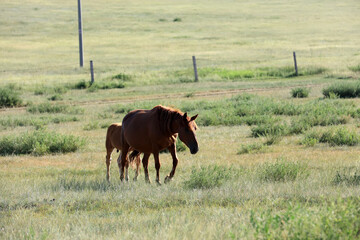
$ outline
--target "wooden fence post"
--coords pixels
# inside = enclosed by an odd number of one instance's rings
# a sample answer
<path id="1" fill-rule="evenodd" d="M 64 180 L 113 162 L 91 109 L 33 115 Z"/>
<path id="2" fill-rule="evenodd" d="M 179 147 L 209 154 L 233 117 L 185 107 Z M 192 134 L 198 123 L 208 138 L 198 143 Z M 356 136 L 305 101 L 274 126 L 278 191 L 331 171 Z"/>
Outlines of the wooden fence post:
<path id="1" fill-rule="evenodd" d="M 94 82 L 94 75 L 93 62 L 94 61 L 90 60 L 90 64 L 91 78 L 91 86 Z"/>
<path id="2" fill-rule="evenodd" d="M 294 62 L 295 71 L 295 75 L 298 76 L 298 70 L 296 58 L 296 54 L 294 50 L 293 54 Z"/>
<path id="3" fill-rule="evenodd" d="M 195 82 L 198 82 L 198 74 L 197 69 L 196 60 L 195 56 L 192 56 L 194 70 L 195 80 Z"/>

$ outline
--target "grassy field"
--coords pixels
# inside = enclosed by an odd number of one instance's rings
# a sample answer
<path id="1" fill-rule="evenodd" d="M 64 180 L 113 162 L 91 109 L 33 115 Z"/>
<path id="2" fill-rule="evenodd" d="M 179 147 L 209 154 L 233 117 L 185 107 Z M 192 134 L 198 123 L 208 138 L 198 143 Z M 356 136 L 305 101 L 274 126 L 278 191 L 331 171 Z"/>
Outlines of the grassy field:
<path id="1" fill-rule="evenodd" d="M 78 68 L 77 2 L 65 1 L 61 2 L 30 1 L 2 1 L 0 12 L 0 239 L 196 239 L 355 239 L 360 237 L 360 129 L 360 92 L 359 88 L 360 68 L 358 12 L 360 5 L 357 1 L 261 1 L 113 1 L 83 1 L 85 68 Z M 105 146 L 106 129 L 112 122 L 120 122 L 128 111 L 139 108 L 151 108 L 158 104 L 176 107 L 193 115 L 197 113 L 199 152 L 192 156 L 188 149 L 177 153 L 180 161 L 173 182 L 160 186 L 145 184 L 142 170 L 138 182 L 120 183 L 116 161 L 118 153 L 113 153 L 110 184 L 106 181 Z M 171 169 L 171 156 L 165 153 L 160 155 L 162 181 Z M 191 55 L 197 55 L 200 82 L 193 82 Z M 95 62 L 95 84 L 90 87 L 88 63 L 91 58 Z M 297 52 L 300 76 L 294 76 L 292 51 Z M 149 169 L 151 179 L 156 179 L 152 156 Z"/>

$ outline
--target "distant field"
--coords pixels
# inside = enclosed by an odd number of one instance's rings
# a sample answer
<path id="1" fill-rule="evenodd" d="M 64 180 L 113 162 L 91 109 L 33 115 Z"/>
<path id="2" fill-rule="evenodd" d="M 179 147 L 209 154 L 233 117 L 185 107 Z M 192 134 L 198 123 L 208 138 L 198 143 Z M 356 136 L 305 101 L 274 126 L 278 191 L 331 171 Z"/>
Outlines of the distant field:
<path id="1" fill-rule="evenodd" d="M 347 68 L 358 64 L 360 57 L 358 47 L 360 38 L 358 28 L 357 14 L 360 7 L 356 0 L 339 2 L 330 0 L 315 3 L 311 1 L 292 2 L 286 1 L 183 1 L 179 2 L 157 1 L 109 1 L 105 3 L 97 1 L 83 1 L 83 12 L 85 70 L 78 69 L 78 50 L 77 9 L 76 1 L 64 1 L 60 4 L 55 2 L 41 1 L 3 1 L 1 6 L 0 27 L 0 77 L 3 83 L 11 82 L 34 83 L 70 82 L 80 78 L 88 78 L 89 60 L 94 60 L 97 78 L 121 72 L 136 74 L 153 72 L 161 77 L 161 71 L 192 68 L 191 55 L 197 55 L 199 67 L 216 67 L 245 70 L 261 67 L 275 67 L 292 66 L 292 52 L 297 51 L 299 67 L 316 66 L 327 68 L 333 73 L 349 72 Z M 177 18 L 182 21 L 173 22 Z"/>
<path id="2" fill-rule="evenodd" d="M 246 1 L 105 1 L 83 1 L 85 68 L 78 67 L 77 1 L 56 2 L 41 1 L 2 1 L 0 10 L 0 239 L 285 239 L 355 239 L 359 237 L 360 199 L 360 106 L 359 3 L 355 1 Z M 192 156 L 188 149 L 178 152 L 179 162 L 173 182 L 160 186 L 146 184 L 142 168 L 138 182 L 120 183 L 116 160 L 119 153 L 113 152 L 110 183 L 106 182 L 105 145 L 106 128 L 113 122 L 120 122 L 128 111 L 139 108 L 149 109 L 158 104 L 176 107 L 190 115 L 197 114 L 199 152 Z M 171 169 L 171 155 L 165 153 L 160 155 L 161 164 L 160 177 L 162 182 Z M 191 55 L 198 57 L 199 82 L 194 82 Z M 91 58 L 95 62 L 95 84 L 91 85 L 88 63 Z M 298 54 L 299 76 L 294 75 L 292 51 Z M 154 160 L 151 156 L 149 167 L 151 180 L 155 180 Z"/>

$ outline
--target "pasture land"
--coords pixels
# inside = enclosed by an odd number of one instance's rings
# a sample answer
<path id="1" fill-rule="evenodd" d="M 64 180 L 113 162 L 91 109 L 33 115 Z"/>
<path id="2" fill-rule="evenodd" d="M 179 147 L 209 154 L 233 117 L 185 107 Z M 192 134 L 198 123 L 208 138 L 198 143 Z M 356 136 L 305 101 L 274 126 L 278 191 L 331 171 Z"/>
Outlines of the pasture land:
<path id="1" fill-rule="evenodd" d="M 360 54 L 358 48 L 360 41 L 357 17 L 360 7 L 358 1 L 275 1 L 185 1 L 177 2 L 159 1 L 83 1 L 85 60 L 85 69 L 78 68 L 76 2 L 66 1 L 61 2 L 30 1 L 3 1 L 0 8 L 0 92 L 11 95 L 11 108 L 0 108 L 0 239 L 207 239 L 351 239 L 359 237 L 360 225 L 360 102 L 358 92 Z M 158 104 L 174 106 L 191 115 L 197 114 L 199 153 L 191 155 L 188 149 L 178 152 L 179 162 L 173 182 L 160 186 L 145 184 L 143 170 L 137 182 L 120 183 L 116 161 L 118 154 L 114 151 L 111 169 L 111 183 L 106 182 L 105 149 L 106 128 L 113 122 L 120 122 L 128 111 L 138 108 L 151 108 Z M 171 155 L 164 153 L 159 156 L 162 164 L 160 172 L 161 180 L 170 172 L 172 166 Z M 192 54 L 198 57 L 200 81 L 194 84 L 191 61 Z M 89 86 L 87 61 L 94 59 L 96 85 Z M 300 76 L 293 76 L 292 51 L 297 51 Z M 152 156 L 149 169 L 151 179 L 156 179 Z M 294 90 L 306 91 L 305 98 L 293 97 Z M 6 94 L 2 94 L 0 106 L 6 106 Z"/>

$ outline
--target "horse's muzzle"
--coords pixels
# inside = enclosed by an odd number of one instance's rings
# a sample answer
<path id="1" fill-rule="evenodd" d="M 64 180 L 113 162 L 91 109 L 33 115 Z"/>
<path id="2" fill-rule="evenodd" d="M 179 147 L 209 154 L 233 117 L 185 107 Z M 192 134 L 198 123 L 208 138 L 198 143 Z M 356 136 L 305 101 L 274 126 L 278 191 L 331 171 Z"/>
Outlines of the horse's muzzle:
<path id="1" fill-rule="evenodd" d="M 191 154 L 196 154 L 197 153 L 199 149 L 197 145 L 196 147 L 191 148 L 190 150 Z"/>

